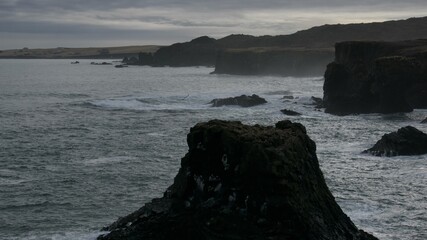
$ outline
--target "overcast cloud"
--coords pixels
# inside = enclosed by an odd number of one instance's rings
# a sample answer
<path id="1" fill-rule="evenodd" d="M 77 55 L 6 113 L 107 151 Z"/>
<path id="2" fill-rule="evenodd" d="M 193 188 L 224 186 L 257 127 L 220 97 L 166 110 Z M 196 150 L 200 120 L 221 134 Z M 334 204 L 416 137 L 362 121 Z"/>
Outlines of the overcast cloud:
<path id="1" fill-rule="evenodd" d="M 21 48 L 25 47 L 36 48 L 65 47 L 112 46 L 158 44 L 170 44 L 175 42 L 186 41 L 199 36 L 206 35 L 218 38 L 234 33 L 239 33 L 257 35 L 271 35 L 288 34 L 314 26 L 325 24 L 382 21 L 427 16 L 427 0 L 358 0 L 237 0 L 117 0 L 0 0 L 0 49 Z"/>

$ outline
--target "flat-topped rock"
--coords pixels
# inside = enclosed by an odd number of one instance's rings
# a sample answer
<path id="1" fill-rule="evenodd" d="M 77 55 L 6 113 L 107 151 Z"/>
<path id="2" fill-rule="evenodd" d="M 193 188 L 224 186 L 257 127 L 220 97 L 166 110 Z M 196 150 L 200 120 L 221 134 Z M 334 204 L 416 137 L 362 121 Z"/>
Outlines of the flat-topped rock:
<path id="1" fill-rule="evenodd" d="M 218 107 L 230 105 L 235 105 L 243 107 L 250 107 L 266 103 L 268 102 L 263 98 L 255 94 L 251 96 L 243 95 L 236 97 L 225 98 L 215 99 L 210 102 L 211 103 L 213 107 Z"/>

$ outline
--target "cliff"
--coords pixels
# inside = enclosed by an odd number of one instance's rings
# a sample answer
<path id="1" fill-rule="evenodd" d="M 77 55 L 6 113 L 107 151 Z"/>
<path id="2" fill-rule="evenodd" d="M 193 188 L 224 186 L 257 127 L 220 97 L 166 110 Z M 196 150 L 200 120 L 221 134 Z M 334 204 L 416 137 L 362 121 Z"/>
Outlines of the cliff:
<path id="1" fill-rule="evenodd" d="M 416 108 L 427 108 L 427 40 L 415 40 L 413 41 L 389 42 L 344 42 L 335 44 L 335 61 L 328 65 L 325 73 L 324 92 L 324 102 L 327 112 L 335 114 L 368 113 L 382 113 L 409 112 Z"/>
<path id="2" fill-rule="evenodd" d="M 249 48 L 247 49 L 230 49 L 219 52 L 216 59 L 215 69 L 214 73 L 223 74 L 254 75 L 271 75 L 294 76 L 319 76 L 323 72 L 325 67 L 333 58 L 333 49 L 315 49 L 293 48 Z"/>
<path id="3" fill-rule="evenodd" d="M 111 232 L 98 237 L 98 240 L 139 239 L 155 240 L 168 239 L 208 240 L 223 239 L 251 239 L 258 240 L 275 239 L 289 240 L 293 239 L 310 240 L 325 239 L 344 240 L 375 240 L 376 238 L 358 229 L 342 211 L 335 201 L 326 184 L 318 163 L 315 144 L 307 135 L 305 129 L 301 124 L 284 121 L 278 122 L 275 127 L 249 126 L 236 122 L 214 120 L 204 123 L 200 123 L 191 129 L 187 137 L 189 151 L 181 161 L 181 167 L 173 183 L 161 198 L 153 200 L 135 212 L 120 219 L 105 229 Z"/>
<path id="4" fill-rule="evenodd" d="M 184 43 L 177 43 L 170 46 L 161 48 L 153 54 L 152 66 L 172 66 L 176 67 L 191 66 L 213 66 L 215 63 L 215 58 L 218 47 L 215 39 L 204 36 L 192 40 L 192 41 Z"/>
<path id="5" fill-rule="evenodd" d="M 237 74 L 248 75 L 274 75 L 297 76 L 318 76 L 322 74 L 326 65 L 333 59 L 333 51 L 330 50 L 336 42 L 347 41 L 372 40 L 376 41 L 393 40 L 402 40 L 423 38 L 427 38 L 427 17 L 422 18 L 413 18 L 405 20 L 391 21 L 381 23 L 324 25 L 301 31 L 289 35 L 269 36 L 256 37 L 241 35 L 234 35 L 218 40 L 221 47 L 216 62 L 215 73 Z"/>

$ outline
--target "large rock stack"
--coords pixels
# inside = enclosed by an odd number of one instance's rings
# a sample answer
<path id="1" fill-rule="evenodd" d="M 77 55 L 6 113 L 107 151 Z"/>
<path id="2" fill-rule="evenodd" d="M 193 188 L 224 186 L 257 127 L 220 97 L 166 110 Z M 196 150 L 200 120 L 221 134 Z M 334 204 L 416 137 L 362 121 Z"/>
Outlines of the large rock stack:
<path id="1" fill-rule="evenodd" d="M 200 123 L 193 127 L 187 137 L 189 151 L 181 162 L 181 167 L 173 183 L 160 199 L 155 199 L 130 215 L 120 219 L 106 229 L 112 232 L 97 239 L 103 240 L 124 239 L 192 239 L 196 240 L 213 239 L 294 239 L 367 240 L 376 238 L 358 229 L 342 211 L 335 201 L 326 184 L 318 163 L 315 144 L 307 135 L 305 129 L 301 124 L 284 121 L 278 122 L 275 127 L 249 126 L 236 122 L 214 120 L 204 123 Z"/>

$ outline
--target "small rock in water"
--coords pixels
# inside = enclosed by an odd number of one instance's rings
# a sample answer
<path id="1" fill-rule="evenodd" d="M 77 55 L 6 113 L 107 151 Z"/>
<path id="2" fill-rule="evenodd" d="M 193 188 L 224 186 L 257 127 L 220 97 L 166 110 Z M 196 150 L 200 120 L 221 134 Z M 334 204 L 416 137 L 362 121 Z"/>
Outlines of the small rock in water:
<path id="1" fill-rule="evenodd" d="M 427 118 L 422 121 L 420 122 L 423 123 L 427 123 Z"/>
<path id="2" fill-rule="evenodd" d="M 295 98 L 292 96 L 283 96 L 282 100 L 283 99 L 289 99 L 290 100 Z"/>
<path id="3" fill-rule="evenodd" d="M 376 156 L 384 156 L 391 157 L 389 156 L 408 155 L 421 155 L 427 153 L 427 134 L 426 134 L 411 126 L 400 128 L 397 132 L 393 132 L 385 135 L 371 148 L 362 152 L 365 153 L 369 153 Z"/>
<path id="4" fill-rule="evenodd" d="M 301 114 L 295 111 L 286 109 L 281 109 L 283 110 L 279 110 L 286 115 L 293 116 L 297 116 L 301 115 Z"/>
<path id="5" fill-rule="evenodd" d="M 251 95 L 253 96 L 242 95 L 237 97 L 224 98 L 220 99 L 215 99 L 210 102 L 211 103 L 213 107 L 218 107 L 228 105 L 237 105 L 243 107 L 250 107 L 266 103 L 268 102 L 263 98 L 255 94 Z"/>

